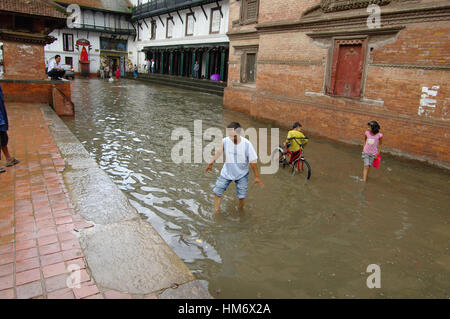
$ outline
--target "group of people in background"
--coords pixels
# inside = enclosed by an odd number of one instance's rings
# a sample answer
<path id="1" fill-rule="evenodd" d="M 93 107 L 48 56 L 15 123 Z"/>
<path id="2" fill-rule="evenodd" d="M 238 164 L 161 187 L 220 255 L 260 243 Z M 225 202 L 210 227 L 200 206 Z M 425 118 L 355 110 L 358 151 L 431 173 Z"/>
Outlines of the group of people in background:
<path id="1" fill-rule="evenodd" d="M 145 59 L 145 63 L 143 64 L 143 68 L 145 73 L 155 73 L 155 62 L 153 58 L 151 59 Z"/>

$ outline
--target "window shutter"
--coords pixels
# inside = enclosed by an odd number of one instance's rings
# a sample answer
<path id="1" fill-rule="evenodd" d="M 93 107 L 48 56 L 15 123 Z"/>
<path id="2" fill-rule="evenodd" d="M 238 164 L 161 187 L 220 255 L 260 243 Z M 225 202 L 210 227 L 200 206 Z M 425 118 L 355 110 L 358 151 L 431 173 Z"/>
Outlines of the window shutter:
<path id="1" fill-rule="evenodd" d="M 258 0 L 247 0 L 246 16 L 246 20 L 256 20 L 258 16 Z"/>

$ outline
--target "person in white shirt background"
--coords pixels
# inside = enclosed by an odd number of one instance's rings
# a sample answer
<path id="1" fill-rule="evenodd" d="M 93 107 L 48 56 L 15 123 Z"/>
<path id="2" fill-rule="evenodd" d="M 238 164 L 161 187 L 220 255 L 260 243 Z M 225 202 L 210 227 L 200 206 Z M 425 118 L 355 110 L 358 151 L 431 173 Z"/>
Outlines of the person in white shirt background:
<path id="1" fill-rule="evenodd" d="M 61 62 L 61 56 L 57 54 L 54 58 L 50 60 L 48 65 L 47 72 L 48 76 L 53 80 L 61 80 L 65 73 L 65 71 L 62 67 Z M 74 71 L 73 67 L 71 70 Z"/>

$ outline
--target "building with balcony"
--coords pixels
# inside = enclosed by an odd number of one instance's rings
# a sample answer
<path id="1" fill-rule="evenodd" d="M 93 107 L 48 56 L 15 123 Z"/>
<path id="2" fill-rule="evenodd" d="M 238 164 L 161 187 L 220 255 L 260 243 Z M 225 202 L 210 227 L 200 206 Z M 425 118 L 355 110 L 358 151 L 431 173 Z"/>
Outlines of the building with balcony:
<path id="1" fill-rule="evenodd" d="M 137 55 L 136 62 L 141 68 L 147 59 L 155 61 L 155 73 L 187 77 L 195 77 L 202 79 L 218 78 L 222 81 L 227 81 L 229 40 L 226 34 L 228 30 L 228 22 L 229 0 L 218 1 L 210 0 L 131 0 L 133 7 L 131 20 L 137 29 L 136 42 Z M 199 68 L 198 72 L 194 72 L 194 65 L 198 60 Z M 150 68 L 146 68 L 145 72 L 151 72 Z"/>
<path id="2" fill-rule="evenodd" d="M 134 42 L 136 35 L 136 31 L 131 21 L 131 12 L 132 4 L 127 0 L 55 0 L 55 2 L 67 8 L 71 3 L 80 6 L 80 12 L 68 10 L 72 18 L 72 23 L 67 24 L 66 28 L 53 31 L 51 35 L 57 38 L 57 41 L 46 46 L 45 51 L 46 62 L 58 54 L 62 57 L 62 63 L 72 65 L 76 73 L 80 73 L 83 63 L 90 74 L 97 74 L 101 67 L 109 66 L 112 71 L 120 67 L 122 76 L 131 67 L 136 53 Z M 81 56 L 87 56 L 89 63 L 80 62 Z"/>

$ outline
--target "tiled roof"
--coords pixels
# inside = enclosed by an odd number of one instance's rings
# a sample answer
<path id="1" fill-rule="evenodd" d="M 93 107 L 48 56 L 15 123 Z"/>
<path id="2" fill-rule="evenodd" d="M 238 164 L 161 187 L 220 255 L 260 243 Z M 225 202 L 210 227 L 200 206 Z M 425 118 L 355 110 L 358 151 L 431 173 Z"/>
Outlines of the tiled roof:
<path id="1" fill-rule="evenodd" d="M 55 0 L 56 2 L 64 4 L 77 4 L 83 7 L 89 7 L 89 8 L 105 10 L 126 13 L 131 13 L 132 5 L 129 0 Z"/>
<path id="2" fill-rule="evenodd" d="M 54 18 L 66 18 L 65 9 L 61 6 L 49 0 L 0 0 L 0 11 L 5 11 L 14 12 L 33 15 L 53 17 Z"/>

